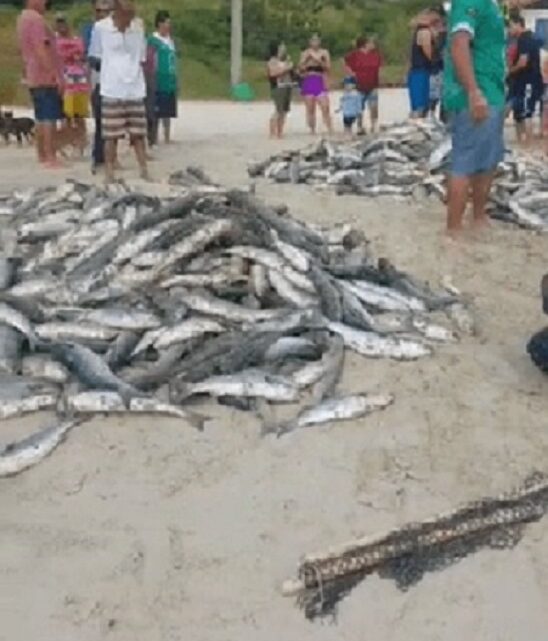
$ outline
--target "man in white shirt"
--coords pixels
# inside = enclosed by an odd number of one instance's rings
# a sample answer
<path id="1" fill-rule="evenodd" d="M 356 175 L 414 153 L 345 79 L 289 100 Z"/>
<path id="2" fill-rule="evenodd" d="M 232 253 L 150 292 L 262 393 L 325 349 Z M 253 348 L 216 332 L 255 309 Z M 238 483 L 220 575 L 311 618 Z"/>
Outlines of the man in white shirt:
<path id="1" fill-rule="evenodd" d="M 143 66 L 146 59 L 146 41 L 142 21 L 136 18 L 133 0 L 115 0 L 112 15 L 96 23 L 93 31 L 89 54 L 90 57 L 100 61 L 100 86 L 102 110 L 102 130 L 105 143 L 105 154 L 106 180 L 111 183 L 114 179 L 114 168 L 117 151 L 117 141 L 128 133 L 139 164 L 141 177 L 148 180 L 148 175 L 145 143 L 146 129 L 145 95 L 146 90 Z"/>

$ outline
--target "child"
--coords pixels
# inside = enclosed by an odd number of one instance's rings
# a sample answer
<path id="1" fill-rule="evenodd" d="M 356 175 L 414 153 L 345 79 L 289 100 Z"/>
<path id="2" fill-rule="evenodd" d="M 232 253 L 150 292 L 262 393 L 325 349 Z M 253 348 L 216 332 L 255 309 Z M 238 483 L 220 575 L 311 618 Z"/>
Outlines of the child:
<path id="1" fill-rule="evenodd" d="M 346 136 L 352 137 L 354 124 L 358 121 L 363 112 L 363 97 L 357 90 L 355 77 L 347 77 L 344 81 L 344 93 L 340 101 L 340 106 L 338 111 L 342 112 L 344 128 Z"/>

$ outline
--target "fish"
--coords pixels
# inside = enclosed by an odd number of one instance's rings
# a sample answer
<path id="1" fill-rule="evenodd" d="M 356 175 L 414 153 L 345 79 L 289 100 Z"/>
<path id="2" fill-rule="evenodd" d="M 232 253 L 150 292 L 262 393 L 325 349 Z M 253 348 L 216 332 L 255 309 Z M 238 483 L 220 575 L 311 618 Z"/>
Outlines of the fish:
<path id="1" fill-rule="evenodd" d="M 19 417 L 28 414 L 46 410 L 50 410 L 55 408 L 58 400 L 58 393 L 54 392 L 49 393 L 44 391 L 44 393 L 35 393 L 25 397 L 9 399 L 0 399 L 0 420 L 5 420 L 10 418 Z"/>
<path id="2" fill-rule="evenodd" d="M 54 322 L 39 324 L 35 326 L 35 331 L 37 336 L 41 341 L 64 342 L 102 342 L 107 343 L 112 340 L 117 336 L 117 332 L 111 329 L 97 324 L 70 322 L 59 322 Z"/>
<path id="3" fill-rule="evenodd" d="M 161 321 L 155 314 L 151 312 L 120 308 L 106 308 L 102 309 L 86 311 L 80 315 L 79 320 L 117 330 L 143 331 L 157 328 L 161 326 Z"/>
<path id="4" fill-rule="evenodd" d="M 271 286 L 286 303 L 293 307 L 301 309 L 306 309 L 318 304 L 318 301 L 316 297 L 294 286 L 290 281 L 286 279 L 283 273 L 273 269 L 268 269 L 268 279 Z"/>
<path id="5" fill-rule="evenodd" d="M 305 409 L 295 419 L 280 426 L 277 431 L 278 436 L 282 436 L 298 429 L 329 423 L 359 419 L 376 411 L 385 409 L 394 403 L 394 396 L 390 394 L 369 395 L 365 394 L 360 394 L 334 398 L 330 398 L 315 406 Z"/>
<path id="6" fill-rule="evenodd" d="M 329 322 L 327 327 L 333 332 L 340 335 L 343 339 L 346 347 L 366 357 L 379 358 L 390 358 L 395 360 L 412 361 L 432 354 L 432 349 L 422 342 L 400 338 L 383 336 L 372 332 L 366 332 L 352 328 L 341 323 Z"/>
<path id="7" fill-rule="evenodd" d="M 68 382 L 70 375 L 68 371 L 64 366 L 50 358 L 48 355 L 42 354 L 26 355 L 22 360 L 21 367 L 22 375 L 27 377 L 62 385 Z"/>
<path id="8" fill-rule="evenodd" d="M 178 343 L 182 343 L 188 340 L 210 334 L 219 334 L 225 332 L 226 328 L 216 321 L 205 318 L 193 317 L 178 324 L 172 327 L 168 327 L 147 332 L 133 351 L 133 356 L 152 346 L 157 350 L 166 349 Z"/>
<path id="9" fill-rule="evenodd" d="M 267 349 L 264 357 L 266 362 L 270 362 L 283 361 L 290 358 L 295 359 L 316 360 L 321 357 L 321 348 L 311 339 L 304 337 L 282 336 Z"/>
<path id="10" fill-rule="evenodd" d="M 193 427 L 200 431 L 204 430 L 204 425 L 208 418 L 197 413 L 167 403 L 163 403 L 153 398 L 132 398 L 127 406 L 121 396 L 117 392 L 99 391 L 88 391 L 69 395 L 65 400 L 66 411 L 73 415 L 108 414 L 136 414 L 159 415 L 177 418 L 187 421 Z"/>
<path id="11" fill-rule="evenodd" d="M 83 420 L 79 419 L 69 419 L 43 429 L 20 441 L 6 446 L 0 453 L 0 478 L 14 476 L 38 464 L 47 457 L 64 441 L 71 430 L 82 424 Z"/>
<path id="12" fill-rule="evenodd" d="M 288 379 L 255 369 L 248 369 L 233 375 L 215 376 L 197 383 L 188 384 L 181 389 L 181 398 L 187 398 L 194 395 L 205 394 L 215 397 L 222 397 L 231 396 L 239 398 L 262 398 L 271 402 L 295 402 L 298 397 L 298 388 Z"/>
<path id="13" fill-rule="evenodd" d="M 140 339 L 140 334 L 132 330 L 122 330 L 111 343 L 105 355 L 105 360 L 109 367 L 114 371 L 126 364 L 131 360 L 131 357 Z"/>
<path id="14" fill-rule="evenodd" d="M 19 331 L 10 326 L 0 325 L 0 373 L 9 374 L 17 374 L 20 367 L 22 351 L 22 336 Z"/>
<path id="15" fill-rule="evenodd" d="M 29 320 L 19 311 L 6 303 L 0 302 L 0 324 L 14 328 L 22 334 L 27 340 L 32 350 L 36 346 L 39 340 L 33 327 Z"/>
<path id="16" fill-rule="evenodd" d="M 15 265 L 13 260 L 5 256 L 0 255 L 0 291 L 8 289 L 12 285 L 15 275 Z"/>
<path id="17" fill-rule="evenodd" d="M 114 374 L 104 359 L 85 346 L 73 343 L 61 343 L 52 345 L 49 349 L 51 354 L 64 365 L 87 387 L 94 389 L 117 391 L 127 404 L 133 396 L 142 396 L 142 392 L 130 385 Z"/>
<path id="18" fill-rule="evenodd" d="M 189 306 L 193 311 L 208 315 L 219 317 L 219 318 L 238 323 L 258 323 L 256 322 L 275 319 L 281 315 L 281 311 L 272 309 L 258 310 L 247 309 L 235 304 L 213 296 L 208 294 L 190 294 L 185 297 L 185 304 Z"/>

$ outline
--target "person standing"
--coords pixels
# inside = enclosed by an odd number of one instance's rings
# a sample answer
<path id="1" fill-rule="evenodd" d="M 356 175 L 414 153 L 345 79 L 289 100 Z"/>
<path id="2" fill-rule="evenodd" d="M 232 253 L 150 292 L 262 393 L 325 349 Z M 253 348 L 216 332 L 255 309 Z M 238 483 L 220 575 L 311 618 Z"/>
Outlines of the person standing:
<path id="1" fill-rule="evenodd" d="M 495 170 L 504 155 L 503 131 L 505 110 L 505 26 L 502 14 L 497 3 L 492 0 L 461 0 L 452 4 L 449 23 L 449 50 L 444 79 L 444 103 L 446 111 L 451 114 L 453 145 L 448 197 L 447 229 L 450 236 L 457 236 L 462 229 L 464 215 L 471 190 L 474 222 L 477 227 L 487 223 L 486 206 Z"/>
<path id="2" fill-rule="evenodd" d="M 434 20 L 432 25 L 433 41 L 433 55 L 431 63 L 430 88 L 430 101 L 429 110 L 431 115 L 435 116 L 440 105 L 440 112 L 439 117 L 442 122 L 446 122 L 446 117 L 441 102 L 443 90 L 443 75 L 445 52 L 447 41 L 447 33 L 445 21 L 446 15 L 444 8 L 442 6 L 435 11 L 439 18 Z"/>
<path id="3" fill-rule="evenodd" d="M 74 147 L 78 149 L 82 157 L 87 143 L 86 125 L 85 120 L 89 115 L 89 92 L 90 88 L 86 63 L 85 48 L 83 40 L 79 37 L 71 34 L 69 25 L 64 15 L 59 14 L 56 19 L 56 44 L 58 55 L 63 66 L 64 84 L 63 106 L 70 139 Z"/>
<path id="4" fill-rule="evenodd" d="M 357 121 L 358 135 L 363 135 L 364 131 L 363 118 L 363 113 L 366 107 L 369 107 L 372 133 L 376 131 L 378 119 L 378 90 L 380 83 L 380 70 L 383 62 L 374 38 L 359 37 L 356 42 L 356 48 L 345 57 L 345 76 L 354 76 L 358 90 L 361 94 L 363 106 L 362 112 Z"/>
<path id="5" fill-rule="evenodd" d="M 518 142 L 528 146 L 533 142 L 533 127 L 532 120 L 537 107 L 542 100 L 543 88 L 543 81 L 541 63 L 541 44 L 534 36 L 532 32 L 526 29 L 524 19 L 518 15 L 511 15 L 509 26 L 510 35 L 517 39 L 517 49 L 513 63 L 510 69 L 510 77 L 512 82 L 514 95 L 513 99 L 514 117 Z"/>
<path id="6" fill-rule="evenodd" d="M 149 40 L 149 44 L 155 49 L 156 53 L 155 121 L 157 126 L 161 123 L 163 130 L 165 143 L 169 143 L 171 134 L 171 120 L 177 118 L 178 86 L 178 72 L 176 48 L 171 33 L 171 23 L 169 11 L 161 11 L 157 13 L 155 21 L 156 30 Z"/>
<path id="7" fill-rule="evenodd" d="M 46 0 L 26 0 L 25 8 L 19 16 L 17 24 L 17 37 L 24 64 L 24 79 L 30 91 L 33 104 L 36 124 L 36 149 L 39 162 L 50 168 L 59 168 L 56 153 L 56 132 L 57 122 L 63 119 L 63 113 L 61 96 L 63 91 L 63 76 L 55 45 L 55 35 L 45 21 Z"/>
<path id="8" fill-rule="evenodd" d="M 428 115 L 430 104 L 430 79 L 434 54 L 434 44 L 433 33 L 430 25 L 432 18 L 431 12 L 423 12 L 412 24 L 414 30 L 410 58 L 410 68 L 407 81 L 410 101 L 411 118 L 424 118 Z"/>
<path id="9" fill-rule="evenodd" d="M 323 118 L 324 124 L 329 134 L 333 133 L 329 96 L 328 77 L 331 67 L 331 57 L 329 51 L 322 47 L 321 39 L 318 34 L 314 34 L 310 40 L 308 48 L 303 51 L 300 59 L 299 68 L 302 77 L 301 92 L 305 102 L 307 124 L 312 135 L 316 134 L 316 118 L 317 108 L 319 105 Z"/>
<path id="10" fill-rule="evenodd" d="M 145 139 L 147 131 L 145 104 L 146 89 L 143 68 L 146 58 L 146 40 L 141 21 L 137 19 L 133 0 L 115 0 L 112 15 L 96 23 L 92 36 L 90 48 L 90 57 L 100 61 L 100 88 L 102 115 L 102 131 L 105 144 L 106 176 L 107 182 L 113 182 L 118 140 L 128 134 L 139 164 L 141 178 L 148 179 Z"/>
<path id="11" fill-rule="evenodd" d="M 82 38 L 90 72 L 91 94 L 91 103 L 95 128 L 92 149 L 92 173 L 95 174 L 98 167 L 104 165 L 104 145 L 102 136 L 102 132 L 100 86 L 100 61 L 91 57 L 89 53 L 93 33 L 96 23 L 106 18 L 111 13 L 112 7 L 111 0 L 95 0 L 94 5 L 94 22 L 90 22 L 85 25 L 82 30 Z"/>
<path id="12" fill-rule="evenodd" d="M 283 138 L 286 119 L 291 107 L 293 84 L 292 72 L 294 67 L 292 62 L 288 55 L 286 47 L 284 43 L 273 42 L 270 47 L 270 54 L 267 66 L 267 75 L 270 83 L 271 91 L 271 95 L 274 105 L 274 113 L 270 119 L 270 138 Z"/>

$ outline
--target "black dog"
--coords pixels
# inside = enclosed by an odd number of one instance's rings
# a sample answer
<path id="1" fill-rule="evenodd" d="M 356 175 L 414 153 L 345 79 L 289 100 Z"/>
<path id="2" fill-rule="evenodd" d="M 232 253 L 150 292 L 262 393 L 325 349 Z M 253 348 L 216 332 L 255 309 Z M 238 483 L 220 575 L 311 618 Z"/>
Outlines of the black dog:
<path id="1" fill-rule="evenodd" d="M 32 143 L 34 136 L 35 123 L 33 119 L 26 117 L 14 118 L 13 112 L 0 113 L 0 133 L 7 144 L 9 144 L 11 135 L 15 137 L 19 145 L 22 145 L 24 139 L 29 143 Z"/>

